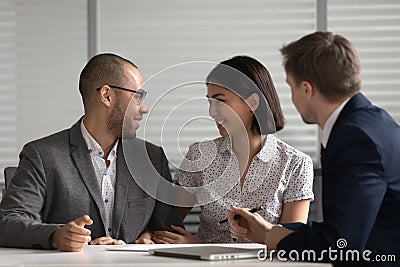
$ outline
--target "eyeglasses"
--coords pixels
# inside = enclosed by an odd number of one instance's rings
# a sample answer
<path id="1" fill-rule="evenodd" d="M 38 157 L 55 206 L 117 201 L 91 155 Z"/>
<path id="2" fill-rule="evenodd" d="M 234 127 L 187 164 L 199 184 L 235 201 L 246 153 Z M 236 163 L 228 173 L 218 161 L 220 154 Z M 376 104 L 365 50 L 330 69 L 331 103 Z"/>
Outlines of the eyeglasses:
<path id="1" fill-rule="evenodd" d="M 134 93 L 134 98 L 137 104 L 139 105 L 145 97 L 147 93 L 147 92 L 141 89 L 137 90 L 134 90 L 121 87 L 112 85 L 107 85 L 111 88 L 122 90 Z M 97 88 L 96 87 L 96 91 L 100 91 L 101 87 Z"/>

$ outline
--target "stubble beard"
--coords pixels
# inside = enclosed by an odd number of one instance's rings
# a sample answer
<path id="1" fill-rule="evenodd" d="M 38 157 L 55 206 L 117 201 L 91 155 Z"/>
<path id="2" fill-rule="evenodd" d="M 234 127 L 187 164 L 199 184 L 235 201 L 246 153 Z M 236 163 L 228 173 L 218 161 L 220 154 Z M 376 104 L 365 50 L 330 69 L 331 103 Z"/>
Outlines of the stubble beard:
<path id="1" fill-rule="evenodd" d="M 124 117 L 124 112 L 123 114 L 121 107 L 119 99 L 113 110 L 111 115 L 107 121 L 107 130 L 118 139 L 122 138 L 122 133 Z"/>

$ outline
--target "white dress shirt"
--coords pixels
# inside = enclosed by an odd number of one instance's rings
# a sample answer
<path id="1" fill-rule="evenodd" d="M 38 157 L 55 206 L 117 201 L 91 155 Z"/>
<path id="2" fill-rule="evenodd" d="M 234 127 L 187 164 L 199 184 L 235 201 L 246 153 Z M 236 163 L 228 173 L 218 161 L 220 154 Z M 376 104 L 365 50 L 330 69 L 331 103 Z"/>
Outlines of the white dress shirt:
<path id="1" fill-rule="evenodd" d="M 321 144 L 325 149 L 328 142 L 331 131 L 340 113 L 344 107 L 346 103 L 351 99 L 349 98 L 343 102 L 329 117 L 327 121 L 326 121 L 323 130 L 322 128 L 322 133 Z"/>
<path id="2" fill-rule="evenodd" d="M 92 162 L 95 172 L 102 194 L 103 202 L 105 210 L 106 217 L 104 222 L 103 222 L 106 234 L 107 235 L 111 236 L 112 230 L 112 217 L 114 202 L 114 191 L 116 179 L 116 163 L 118 140 L 115 143 L 107 158 L 110 163 L 107 168 L 106 162 L 103 158 L 104 152 L 101 147 L 93 137 L 89 133 L 85 127 L 82 119 L 81 124 L 81 132 L 86 143 L 91 157 Z"/>

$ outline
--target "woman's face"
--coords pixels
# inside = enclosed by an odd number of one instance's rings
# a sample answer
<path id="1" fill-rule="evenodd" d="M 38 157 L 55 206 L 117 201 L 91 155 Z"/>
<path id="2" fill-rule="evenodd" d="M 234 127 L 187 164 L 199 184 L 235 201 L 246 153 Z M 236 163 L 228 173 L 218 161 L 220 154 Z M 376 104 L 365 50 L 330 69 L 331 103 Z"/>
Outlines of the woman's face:
<path id="1" fill-rule="evenodd" d="M 207 97 L 210 103 L 209 110 L 209 114 L 216 122 L 217 127 L 221 136 L 226 137 L 250 132 L 254 115 L 248 103 L 237 94 L 223 87 L 213 84 L 208 84 Z"/>

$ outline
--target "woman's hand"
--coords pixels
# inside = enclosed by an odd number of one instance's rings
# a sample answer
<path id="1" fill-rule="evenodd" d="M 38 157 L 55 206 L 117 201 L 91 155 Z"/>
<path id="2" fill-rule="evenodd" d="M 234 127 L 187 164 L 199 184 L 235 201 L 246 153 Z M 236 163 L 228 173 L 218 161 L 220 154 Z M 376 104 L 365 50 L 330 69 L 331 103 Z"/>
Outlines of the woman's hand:
<path id="1" fill-rule="evenodd" d="M 152 234 L 147 230 L 141 234 L 134 242 L 136 244 L 154 244 L 153 240 L 152 239 Z"/>
<path id="2" fill-rule="evenodd" d="M 156 243 L 163 244 L 179 244 L 198 243 L 202 243 L 197 239 L 190 233 L 182 228 L 182 227 L 171 225 L 171 228 L 177 232 L 179 233 L 174 233 L 167 231 L 155 231 L 153 234 L 153 239 Z"/>

